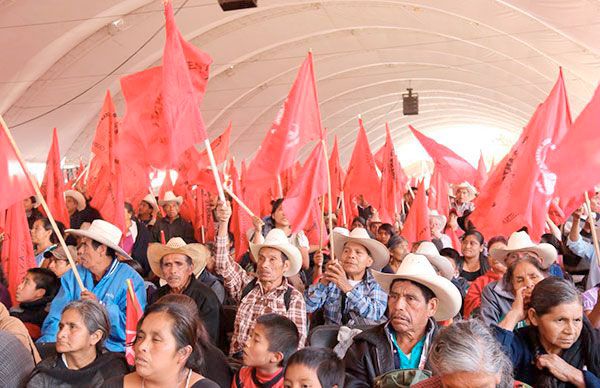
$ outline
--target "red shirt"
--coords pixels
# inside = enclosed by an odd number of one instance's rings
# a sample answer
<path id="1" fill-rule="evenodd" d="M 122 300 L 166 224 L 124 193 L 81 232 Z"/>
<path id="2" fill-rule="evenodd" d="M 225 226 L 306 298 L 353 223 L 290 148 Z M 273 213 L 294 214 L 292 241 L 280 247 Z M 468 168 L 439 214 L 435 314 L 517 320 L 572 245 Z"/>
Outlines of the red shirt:
<path id="1" fill-rule="evenodd" d="M 254 382 L 252 375 L 252 372 L 256 369 L 249 367 L 242 367 L 236 375 L 232 381 L 231 388 L 255 388 L 253 387 L 260 388 Z M 269 386 L 273 388 L 283 388 L 284 377 L 283 374 L 283 368 L 279 368 L 274 374 L 270 375 L 264 375 L 257 371 L 256 372 L 256 377 L 259 383 L 264 384 L 270 382 Z M 237 383 L 238 379 L 241 384 L 239 386 Z M 280 377 L 277 379 L 277 375 Z"/>
<path id="2" fill-rule="evenodd" d="M 483 275 L 474 280 L 471 284 L 465 297 L 463 304 L 463 315 L 465 319 L 470 318 L 472 312 L 481 305 L 481 295 L 483 290 L 486 285 L 492 282 L 500 279 L 504 275 L 496 273 L 491 268 Z"/>

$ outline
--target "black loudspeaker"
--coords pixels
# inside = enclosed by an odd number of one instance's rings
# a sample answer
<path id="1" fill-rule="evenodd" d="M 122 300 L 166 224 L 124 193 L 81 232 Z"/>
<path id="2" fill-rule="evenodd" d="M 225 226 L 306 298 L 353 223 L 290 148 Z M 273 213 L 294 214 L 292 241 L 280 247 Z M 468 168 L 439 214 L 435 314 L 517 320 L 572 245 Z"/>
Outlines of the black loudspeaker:
<path id="1" fill-rule="evenodd" d="M 218 0 L 219 4 L 223 11 L 227 11 L 243 9 L 248 8 L 253 8 L 257 7 L 257 0 Z"/>
<path id="2" fill-rule="evenodd" d="M 412 94 L 412 88 L 407 88 L 408 93 L 402 94 L 403 100 L 403 115 L 418 115 L 418 94 Z"/>

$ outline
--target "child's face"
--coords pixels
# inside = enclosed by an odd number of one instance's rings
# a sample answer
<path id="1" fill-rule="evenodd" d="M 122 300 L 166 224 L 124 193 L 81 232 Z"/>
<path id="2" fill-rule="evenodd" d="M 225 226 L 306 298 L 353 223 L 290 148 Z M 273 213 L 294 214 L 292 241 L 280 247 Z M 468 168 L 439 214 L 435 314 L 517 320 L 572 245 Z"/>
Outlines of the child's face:
<path id="1" fill-rule="evenodd" d="M 243 351 L 243 362 L 245 366 L 254 367 L 263 367 L 272 366 L 278 364 L 277 353 L 269 351 L 269 342 L 265 328 L 260 324 L 256 324 L 254 329 L 251 335 L 245 343 Z"/>
<path id="2" fill-rule="evenodd" d="M 322 387 L 319 381 L 316 371 L 303 364 L 291 364 L 286 369 L 284 380 L 284 388 L 320 388 Z"/>
<path id="3" fill-rule="evenodd" d="M 25 302 L 29 302 L 34 301 L 43 297 L 45 293 L 45 289 L 38 289 L 33 277 L 30 273 L 27 273 L 22 282 L 18 285 L 16 293 L 16 300 L 20 303 Z"/>

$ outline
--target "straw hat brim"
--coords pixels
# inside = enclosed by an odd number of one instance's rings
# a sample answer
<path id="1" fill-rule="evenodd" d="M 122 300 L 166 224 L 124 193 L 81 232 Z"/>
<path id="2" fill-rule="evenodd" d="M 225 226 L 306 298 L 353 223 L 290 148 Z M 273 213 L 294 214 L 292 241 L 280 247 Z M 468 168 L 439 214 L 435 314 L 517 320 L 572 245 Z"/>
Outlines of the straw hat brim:
<path id="1" fill-rule="evenodd" d="M 430 279 L 424 275 L 416 274 L 390 274 L 377 271 L 372 271 L 372 275 L 386 293 L 389 294 L 391 284 L 395 279 L 409 280 L 422 285 L 426 287 L 432 291 L 438 300 L 437 310 L 433 317 L 438 321 L 442 321 L 450 319 L 457 315 L 462 305 L 462 299 L 459 290 L 446 278 L 439 276 L 434 276 Z"/>
<path id="2" fill-rule="evenodd" d="M 151 243 L 148 248 L 147 255 L 149 264 L 153 273 L 162 279 L 165 278 L 161 268 L 160 261 L 164 256 L 171 254 L 181 254 L 190 257 L 192 261 L 194 275 L 197 276 L 205 269 L 207 260 L 210 255 L 209 249 L 205 246 L 201 244 L 188 244 L 179 248 L 172 248 L 159 243 Z"/>
<path id="3" fill-rule="evenodd" d="M 542 268 L 548 268 L 556 261 L 557 257 L 557 252 L 555 248 L 551 244 L 545 243 L 540 243 L 539 245 L 535 245 L 528 247 L 524 247 L 516 249 L 510 249 L 494 248 L 490 250 L 490 256 L 494 259 L 504 263 L 509 254 L 516 252 L 533 252 L 542 259 Z"/>
<path id="4" fill-rule="evenodd" d="M 340 260 L 345 244 L 348 242 L 354 242 L 363 246 L 369 251 L 374 264 L 369 267 L 374 270 L 379 271 L 389 263 L 389 250 L 385 245 L 375 239 L 367 238 L 357 238 L 343 235 L 338 233 L 333 233 L 333 240 L 335 248 L 335 257 Z"/>
<path id="5" fill-rule="evenodd" d="M 265 247 L 276 249 L 284 253 L 290 262 L 290 266 L 288 270 L 283 274 L 286 278 L 298 274 L 301 268 L 302 264 L 302 258 L 301 253 L 298 248 L 288 242 L 284 243 L 271 243 L 255 244 L 251 242 L 249 244 L 252 255 L 256 258 L 258 258 L 260 250 Z"/>
<path id="6" fill-rule="evenodd" d="M 132 259 L 130 255 L 126 253 L 123 249 L 109 240 L 103 236 L 93 232 L 95 231 L 76 229 L 68 229 L 64 232 L 72 234 L 70 235 L 85 237 L 98 242 L 111 248 L 119 254 L 124 257 L 128 259 Z"/>
<path id="7" fill-rule="evenodd" d="M 439 255 L 434 255 L 423 253 L 416 252 L 426 257 L 434 268 L 438 270 L 440 275 L 449 280 L 451 280 L 454 276 L 454 269 L 452 265 L 446 257 Z"/>
<path id="8" fill-rule="evenodd" d="M 159 206 L 163 206 L 168 203 L 171 202 L 175 202 L 179 205 L 181 205 L 183 202 L 183 197 L 179 196 L 176 197 L 172 199 L 163 200 L 159 200 L 158 202 Z"/>
<path id="9" fill-rule="evenodd" d="M 64 196 L 66 197 L 68 196 L 74 198 L 77 203 L 77 210 L 80 211 L 84 210 L 86 206 L 86 201 L 84 196 L 79 191 L 73 190 L 68 190 L 64 192 Z"/>

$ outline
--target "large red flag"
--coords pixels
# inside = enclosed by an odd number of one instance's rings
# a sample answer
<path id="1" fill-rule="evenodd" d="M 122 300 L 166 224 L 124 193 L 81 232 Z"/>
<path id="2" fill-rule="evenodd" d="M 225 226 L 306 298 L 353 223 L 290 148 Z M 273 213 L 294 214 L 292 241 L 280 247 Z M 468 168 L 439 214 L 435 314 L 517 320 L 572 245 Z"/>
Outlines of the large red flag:
<path id="1" fill-rule="evenodd" d="M 593 97 L 577 118 L 571 129 L 548 157 L 548 169 L 555 173 L 557 177 L 555 196 L 560 197 L 564 210 L 573 210 L 583 202 L 582 192 L 591 189 L 600 182 L 600 129 L 600 87 L 598 87 Z M 568 202 L 573 202 L 573 206 L 567 206 Z M 564 216 L 569 217 L 570 212 L 566 212 Z"/>
<path id="2" fill-rule="evenodd" d="M 13 305 L 17 305 L 16 296 L 16 289 L 24 277 L 28 269 L 36 266 L 30 232 L 23 204 L 20 201 L 15 203 L 8 208 L 4 233 L 4 240 L 2 244 L 1 259 L 5 277 L 8 281 L 8 288 L 12 301 Z"/>
<path id="3" fill-rule="evenodd" d="M 430 182 L 428 201 L 428 205 L 430 209 L 434 209 L 438 211 L 441 215 L 448 217 L 450 204 L 449 203 L 449 186 L 442 176 L 435 167 Z"/>
<path id="4" fill-rule="evenodd" d="M 127 285 L 126 308 L 126 337 L 125 341 L 126 345 L 125 352 L 127 363 L 132 366 L 135 364 L 135 353 L 133 347 L 133 343 L 135 340 L 137 332 L 137 325 L 139 320 L 143 315 L 143 310 L 139 302 L 135 293 L 131 279 L 126 280 Z"/>
<path id="5" fill-rule="evenodd" d="M 418 186 L 418 190 L 403 227 L 401 235 L 411 243 L 424 240 L 431 240 L 431 236 L 429 220 L 429 210 L 427 204 L 427 199 L 423 180 L 421 180 Z"/>
<path id="6" fill-rule="evenodd" d="M 211 148 L 215 162 L 218 165 L 226 161 L 229 153 L 230 136 L 232 127 L 230 122 L 225 131 L 211 142 Z M 200 165 L 210 166 L 210 162 L 207 151 L 205 150 L 200 154 L 201 160 L 199 161 Z"/>
<path id="7" fill-rule="evenodd" d="M 163 65 L 155 67 L 121 78 L 121 88 L 127 103 L 127 111 L 123 125 L 123 144 L 119 147 L 126 160 L 144 159 L 142 164 L 150 164 L 158 168 L 174 167 L 182 153 L 192 145 L 203 141 L 206 137 L 205 129 L 199 109 L 207 84 L 210 64 L 212 60 L 210 56 L 185 41 L 175 25 L 171 1 L 165 5 L 166 25 L 166 41 L 163 56 Z"/>
<path id="8" fill-rule="evenodd" d="M 234 244 L 235 258 L 239 261 L 244 253 L 248 251 L 249 247 L 249 243 L 246 232 L 253 227 L 252 220 L 248 214 L 233 200 L 232 205 L 233 211 L 230 228 L 235 237 Z M 237 169 L 232 161 L 230 164 L 229 172 L 231 177 L 232 185 L 232 189 L 235 195 L 243 201 L 246 201 L 240 185 L 241 183 L 239 179 Z"/>
<path id="9" fill-rule="evenodd" d="M 319 141 L 304 164 L 302 173 L 295 181 L 283 203 L 283 209 L 292 227 L 292 232 L 297 232 L 304 229 L 310 217 L 308 210 L 314 204 L 318 197 L 323 195 L 328 192 L 327 183 L 327 176 L 328 162 L 325 156 L 325 151 L 323 143 Z"/>
<path id="10" fill-rule="evenodd" d="M 533 240 L 538 240 L 544 232 L 548 209 L 555 190 L 556 176 L 546 165 L 546 160 L 552 151 L 572 125 L 567 98 L 561 71 L 558 80 L 546 100 L 539 106 L 515 145 L 498 166 L 474 202 L 475 210 L 469 218 L 484 235 L 508 235 L 526 225 Z"/>
<path id="11" fill-rule="evenodd" d="M 382 222 L 393 224 L 395 219 L 395 215 L 399 211 L 401 204 L 401 199 L 404 194 L 400 171 L 400 168 L 390 132 L 389 126 L 386 122 L 386 141 L 383 147 L 383 162 L 381 168 L 381 190 L 379 214 L 381 218 Z"/>
<path id="12" fill-rule="evenodd" d="M 253 173 L 248 176 L 248 184 L 254 185 L 259 182 L 268 184 L 285 170 L 293 166 L 300 148 L 312 140 L 321 139 L 323 135 L 323 131 L 317 95 L 316 84 L 313 66 L 312 54 L 310 52 L 300 68 L 295 81 L 271 128 L 267 133 L 249 169 Z"/>
<path id="13" fill-rule="evenodd" d="M 344 191 L 346 206 L 348 210 L 347 214 L 350 218 L 354 211 L 355 206 L 352 205 L 352 199 L 362 194 L 366 200 L 372 206 L 377 209 L 379 208 L 380 196 L 380 180 L 377 174 L 374 158 L 371 152 L 366 133 L 363 124 L 362 119 L 359 119 L 359 129 L 355 145 L 347 171 L 344 183 Z M 347 221 L 350 224 L 351 219 Z"/>
<path id="14" fill-rule="evenodd" d="M 385 144 L 381 147 L 379 149 L 374 155 L 374 159 L 377 167 L 381 171 L 383 170 L 383 166 L 385 162 L 385 156 L 386 148 L 385 150 L 386 144 L 384 143 Z M 386 122 L 386 128 L 388 124 Z M 387 142 L 387 137 L 386 140 Z"/>
<path id="15" fill-rule="evenodd" d="M 92 150 L 94 157 L 91 162 L 90 173 L 94 172 L 95 183 L 93 192 L 90 193 L 91 197 L 90 205 L 99 211 L 103 219 L 113 224 L 125 232 L 123 182 L 121 164 L 116 152 L 119 141 L 119 124 L 114 105 L 109 90 L 107 92 L 92 145 Z"/>
<path id="16" fill-rule="evenodd" d="M 474 183 L 476 188 L 480 191 L 484 186 L 487 181 L 488 177 L 488 174 L 483 156 L 483 154 L 480 150 L 480 157 L 478 163 L 477 171 L 477 175 Z"/>
<path id="17" fill-rule="evenodd" d="M 5 209 L 18 202 L 22 205 L 21 201 L 27 197 L 34 195 L 35 192 L 28 178 L 24 169 L 11 145 L 9 140 L 4 131 L 0 129 L 0 210 Z"/>
<path id="18" fill-rule="evenodd" d="M 165 177 L 159 189 L 159 194 L 158 196 L 159 200 L 162 200 L 167 192 L 169 191 L 173 192 L 174 190 L 174 186 L 171 175 L 170 170 L 166 170 L 165 173 Z M 178 194 L 181 195 L 182 193 Z"/>
<path id="19" fill-rule="evenodd" d="M 60 167 L 60 155 L 57 131 L 54 127 L 52 144 L 47 157 L 45 172 L 41 187 L 42 194 L 46 200 L 49 209 L 55 220 L 62 222 L 66 229 L 69 227 L 69 215 L 65 205 L 64 194 L 65 189 L 64 184 L 64 179 L 62 171 Z"/>
<path id="20" fill-rule="evenodd" d="M 444 177 L 448 183 L 452 184 L 467 181 L 473 184 L 477 175 L 477 170 L 463 158 L 447 147 L 440 144 L 415 129 L 411 126 L 409 126 L 412 132 L 434 161 L 435 166 Z"/>
<path id="21" fill-rule="evenodd" d="M 332 199 L 334 200 L 338 198 L 343 188 L 344 178 L 345 180 L 345 175 L 340 163 L 339 155 L 338 140 L 336 135 L 334 139 L 334 144 L 329 160 L 329 168 L 330 172 L 331 182 Z"/>

